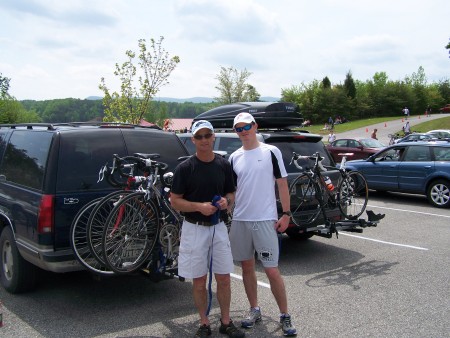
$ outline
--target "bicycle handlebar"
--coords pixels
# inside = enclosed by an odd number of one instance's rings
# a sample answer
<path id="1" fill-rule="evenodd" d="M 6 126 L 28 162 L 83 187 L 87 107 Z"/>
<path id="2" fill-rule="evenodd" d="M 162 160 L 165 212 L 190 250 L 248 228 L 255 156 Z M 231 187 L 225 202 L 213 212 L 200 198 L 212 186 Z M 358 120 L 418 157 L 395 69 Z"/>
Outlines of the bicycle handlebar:
<path id="1" fill-rule="evenodd" d="M 327 171 L 321 162 L 325 159 L 321 156 L 319 152 L 317 152 L 312 155 L 303 156 L 293 152 L 293 155 L 289 164 L 291 165 L 293 163 L 299 170 L 303 170 L 303 167 L 298 164 L 298 160 L 301 159 L 306 160 L 310 160 L 315 162 L 314 167 L 319 167 L 320 171 Z"/>
<path id="2" fill-rule="evenodd" d="M 132 183 L 142 183 L 150 175 L 154 185 L 155 184 L 159 174 L 160 181 L 163 182 L 163 176 L 168 168 L 168 164 L 154 160 L 155 159 L 161 156 L 158 154 L 143 154 L 137 153 L 133 155 L 121 157 L 117 154 L 113 154 L 113 164 L 111 168 L 106 164 L 100 169 L 98 182 L 102 181 L 106 177 L 108 182 L 114 187 L 119 187 L 128 186 Z M 126 178 L 127 182 L 119 182 L 114 176 L 115 171 L 122 177 Z M 134 169 L 137 168 L 144 172 L 144 176 L 134 176 Z M 129 172 L 125 172 L 124 169 L 130 169 Z"/>

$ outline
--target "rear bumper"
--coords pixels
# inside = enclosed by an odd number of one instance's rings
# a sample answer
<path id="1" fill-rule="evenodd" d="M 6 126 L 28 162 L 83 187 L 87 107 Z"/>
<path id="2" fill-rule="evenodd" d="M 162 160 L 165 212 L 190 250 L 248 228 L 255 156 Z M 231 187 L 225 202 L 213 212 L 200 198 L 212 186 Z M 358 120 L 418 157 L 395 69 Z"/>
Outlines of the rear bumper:
<path id="1" fill-rule="evenodd" d="M 16 242 L 19 252 L 23 258 L 32 264 L 37 266 L 42 269 L 48 271 L 60 273 L 83 270 L 84 268 L 76 259 L 73 253 L 72 249 L 67 249 L 58 251 L 54 251 L 53 248 L 33 246 L 26 242 L 18 240 Z"/>

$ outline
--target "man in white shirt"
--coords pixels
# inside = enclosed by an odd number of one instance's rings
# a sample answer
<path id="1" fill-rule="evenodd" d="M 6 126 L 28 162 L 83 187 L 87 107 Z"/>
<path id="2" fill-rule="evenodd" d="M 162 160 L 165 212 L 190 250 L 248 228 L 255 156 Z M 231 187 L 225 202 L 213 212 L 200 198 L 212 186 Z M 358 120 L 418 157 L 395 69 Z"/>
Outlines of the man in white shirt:
<path id="1" fill-rule="evenodd" d="M 271 289 L 280 311 L 280 320 L 284 336 L 295 336 L 297 332 L 291 321 L 291 317 L 288 312 L 286 291 L 283 279 L 278 268 L 279 248 L 277 232 L 283 233 L 289 225 L 291 217 L 287 175 L 280 150 L 275 146 L 259 142 L 256 135 L 257 125 L 252 115 L 248 113 L 240 113 L 235 117 L 233 126 L 241 141 L 243 146 L 230 155 L 229 161 L 231 162 L 236 182 L 236 197 L 230 236 L 231 248 L 234 260 L 241 262 L 244 286 L 250 305 L 250 311 L 248 317 L 241 321 L 241 327 L 249 328 L 262 319 L 257 297 L 257 279 L 255 271 L 255 250 L 264 268 L 266 274 L 270 282 Z M 275 190 L 275 182 L 277 183 L 283 214 L 278 218 Z"/>

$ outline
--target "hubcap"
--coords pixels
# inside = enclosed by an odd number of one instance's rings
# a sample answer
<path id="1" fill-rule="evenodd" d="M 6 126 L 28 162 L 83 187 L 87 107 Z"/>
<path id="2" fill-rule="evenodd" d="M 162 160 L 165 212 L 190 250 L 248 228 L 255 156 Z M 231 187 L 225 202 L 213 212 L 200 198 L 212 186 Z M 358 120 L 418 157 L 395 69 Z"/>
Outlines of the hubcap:
<path id="1" fill-rule="evenodd" d="M 441 206 L 446 204 L 449 202 L 450 196 L 450 190 L 446 185 L 442 184 L 438 184 L 434 186 L 433 187 L 431 191 L 431 197 L 434 203 Z"/>
<path id="2" fill-rule="evenodd" d="M 2 261 L 4 276 L 10 281 L 13 276 L 13 265 L 12 250 L 11 245 L 9 241 L 5 241 L 2 250 Z"/>

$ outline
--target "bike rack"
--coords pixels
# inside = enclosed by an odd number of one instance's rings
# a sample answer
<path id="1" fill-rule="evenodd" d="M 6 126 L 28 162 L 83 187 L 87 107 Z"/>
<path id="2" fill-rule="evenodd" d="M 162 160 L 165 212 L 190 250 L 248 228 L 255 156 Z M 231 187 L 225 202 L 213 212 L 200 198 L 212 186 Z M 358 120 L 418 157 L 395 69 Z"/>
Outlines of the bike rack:
<path id="1" fill-rule="evenodd" d="M 351 220 L 333 221 L 327 220 L 325 224 L 323 225 L 307 228 L 306 233 L 312 233 L 317 236 L 328 238 L 332 238 L 333 234 L 335 233 L 338 239 L 338 232 L 341 231 L 361 233 L 363 232 L 363 228 L 370 227 L 376 227 L 380 220 L 384 218 L 386 214 L 376 214 L 370 210 L 366 210 L 368 218 L 367 220 L 362 218 Z"/>

